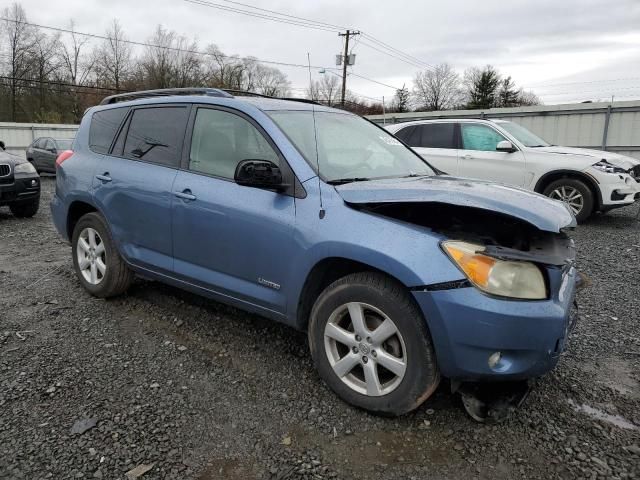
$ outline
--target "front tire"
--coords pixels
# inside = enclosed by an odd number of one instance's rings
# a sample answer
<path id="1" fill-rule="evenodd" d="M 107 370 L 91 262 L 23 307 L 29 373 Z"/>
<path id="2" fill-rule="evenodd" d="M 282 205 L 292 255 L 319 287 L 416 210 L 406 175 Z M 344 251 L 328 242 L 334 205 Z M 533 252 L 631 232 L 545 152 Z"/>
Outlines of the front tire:
<path id="1" fill-rule="evenodd" d="M 16 203 L 9 206 L 10 210 L 15 217 L 20 218 L 31 218 L 38 212 L 39 208 L 40 201 L 39 196 L 38 198 L 25 202 Z"/>
<path id="2" fill-rule="evenodd" d="M 319 374 L 331 389 L 346 402 L 374 413 L 385 415 L 401 415 L 417 408 L 434 392 L 439 383 L 440 377 L 430 336 L 423 316 L 407 290 L 395 281 L 381 273 L 363 272 L 349 275 L 338 280 L 325 289 L 318 298 L 312 310 L 308 334 L 311 354 Z"/>
<path id="3" fill-rule="evenodd" d="M 594 196 L 592 191 L 583 181 L 572 178 L 563 178 L 553 182 L 546 187 L 543 194 L 553 199 L 562 201 L 569 206 L 575 216 L 578 223 L 582 223 L 593 213 L 594 207 Z"/>
<path id="4" fill-rule="evenodd" d="M 88 292 L 97 297 L 106 298 L 122 294 L 128 289 L 133 279 L 133 274 L 121 257 L 116 248 L 105 220 L 99 213 L 89 213 L 80 218 L 74 229 L 72 237 L 72 252 L 74 269 L 82 285 Z"/>

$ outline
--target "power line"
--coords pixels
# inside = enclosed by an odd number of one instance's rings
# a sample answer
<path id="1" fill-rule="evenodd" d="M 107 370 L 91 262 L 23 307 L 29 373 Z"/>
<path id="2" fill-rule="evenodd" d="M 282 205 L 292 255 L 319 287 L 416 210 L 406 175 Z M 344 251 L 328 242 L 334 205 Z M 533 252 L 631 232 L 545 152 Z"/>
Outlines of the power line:
<path id="1" fill-rule="evenodd" d="M 361 40 L 360 39 L 359 44 L 360 44 L 367 47 L 377 51 L 383 54 L 401 61 L 410 65 L 415 66 L 413 67 L 423 68 L 423 66 L 412 61 L 403 58 L 388 52 L 380 49 L 368 43 Z"/>
<path id="2" fill-rule="evenodd" d="M 588 90 L 583 90 L 563 92 L 545 93 L 540 93 L 539 96 L 550 96 L 569 95 L 574 94 L 593 93 L 614 94 L 619 91 L 636 90 L 640 91 L 640 86 L 635 86 L 631 87 L 623 87 L 606 89 Z"/>
<path id="3" fill-rule="evenodd" d="M 21 21 L 4 17 L 0 17 L 0 21 L 5 21 L 63 33 L 68 33 L 101 40 L 113 40 L 113 38 L 97 34 L 93 34 L 74 30 L 29 22 Z M 121 39 L 120 42 L 143 47 L 157 48 L 157 49 L 187 53 L 205 56 L 214 56 L 214 54 L 196 50 L 183 49 L 131 40 Z M 254 57 L 239 57 L 222 54 L 215 54 L 233 61 L 252 60 L 262 63 L 288 67 L 308 69 L 309 65 L 261 59 Z M 370 82 L 390 88 L 397 89 L 397 88 L 383 83 L 365 76 L 349 72 L 353 75 Z M 316 66 L 312 65 L 312 68 L 332 71 L 339 69 L 331 67 Z"/>
<path id="4" fill-rule="evenodd" d="M 183 0 L 187 2 L 226 11 L 277 22 L 308 28 L 330 32 L 336 32 L 340 30 L 332 27 L 327 27 L 314 23 L 291 20 L 270 15 L 254 12 L 232 7 L 225 6 L 204 0 Z"/>
<path id="5" fill-rule="evenodd" d="M 138 46 L 155 48 L 159 49 L 206 56 L 218 56 L 229 59 L 233 61 L 254 60 L 261 63 L 300 68 L 308 68 L 308 65 L 268 60 L 261 59 L 253 57 L 239 57 L 222 54 L 212 54 L 207 52 L 153 44 L 144 42 L 121 39 L 120 42 Z M 101 35 L 83 32 L 57 27 L 50 26 L 0 17 L 0 20 L 14 23 L 27 25 L 48 30 L 64 33 L 68 33 L 101 40 L 113 40 L 113 38 Z M 336 70 L 335 68 L 318 66 L 312 66 L 312 68 Z"/>
<path id="6" fill-rule="evenodd" d="M 268 13 L 273 15 L 269 15 L 226 6 L 206 0 L 182 0 L 187 2 L 200 5 L 250 16 L 281 23 L 286 23 L 302 27 L 334 32 L 341 30 L 345 30 L 347 28 L 338 25 L 312 20 L 306 18 L 261 8 L 230 0 L 222 0 L 228 3 L 239 5 L 259 11 Z M 433 69 L 433 66 L 382 41 L 373 36 L 363 32 L 363 36 L 376 44 L 381 48 L 389 51 L 389 55 L 397 58 L 401 58 L 407 63 L 422 68 Z M 372 47 L 380 52 L 378 48 Z"/>

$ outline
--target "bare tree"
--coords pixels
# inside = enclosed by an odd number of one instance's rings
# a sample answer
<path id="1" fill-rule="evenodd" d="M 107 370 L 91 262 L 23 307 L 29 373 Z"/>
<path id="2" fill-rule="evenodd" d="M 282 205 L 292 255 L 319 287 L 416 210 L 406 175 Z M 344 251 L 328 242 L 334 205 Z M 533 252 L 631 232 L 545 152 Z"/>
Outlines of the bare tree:
<path id="1" fill-rule="evenodd" d="M 330 106 L 340 104 L 341 89 L 339 77 L 333 75 L 325 74 L 319 81 L 317 80 L 312 82 L 306 93 L 308 98 L 325 103 Z"/>
<path id="2" fill-rule="evenodd" d="M 60 53 L 60 34 L 48 35 L 38 31 L 33 49 L 33 75 L 38 84 L 38 116 L 41 121 L 48 121 L 46 111 L 47 97 L 47 93 L 51 90 L 49 80 L 60 70 L 61 66 L 59 53 Z"/>
<path id="3" fill-rule="evenodd" d="M 78 122 L 81 118 L 83 109 L 81 103 L 81 97 L 84 90 L 77 88 L 86 85 L 88 79 L 93 70 L 95 59 L 88 57 L 85 51 L 88 46 L 89 38 L 80 34 L 76 33 L 74 20 L 70 20 L 69 33 L 66 41 L 61 41 L 60 54 L 61 59 L 65 73 L 64 77 L 67 82 L 71 84 L 69 91 L 72 100 L 71 107 L 73 116 Z"/>
<path id="4" fill-rule="evenodd" d="M 123 82 L 131 75 L 132 63 L 132 50 L 118 21 L 114 19 L 106 34 L 106 39 L 98 46 L 94 52 L 95 64 L 95 70 L 98 83 L 120 90 Z"/>
<path id="5" fill-rule="evenodd" d="M 518 101 L 517 106 L 530 106 L 541 105 L 543 104 L 539 97 L 534 93 L 530 91 L 528 93 L 521 88 L 518 92 Z"/>
<path id="6" fill-rule="evenodd" d="M 242 79 L 248 65 L 254 61 L 250 58 L 244 61 L 237 56 L 232 56 L 226 55 L 215 45 L 211 44 L 206 48 L 205 69 L 205 74 L 206 82 L 209 86 L 220 88 L 241 89 Z"/>
<path id="7" fill-rule="evenodd" d="M 276 68 L 263 65 L 258 63 L 255 68 L 255 87 L 250 90 L 265 95 L 279 97 L 284 97 L 289 96 L 290 88 L 290 83 L 285 74 Z"/>
<path id="8" fill-rule="evenodd" d="M 158 25 L 154 34 L 149 40 L 150 45 L 146 47 L 141 62 L 145 84 L 146 88 L 167 88 L 171 86 L 172 66 L 172 57 L 173 55 L 171 51 L 175 38 L 174 32 L 168 31 L 161 26 L 163 25 Z"/>
<path id="9" fill-rule="evenodd" d="M 445 63 L 434 66 L 434 68 L 429 70 L 418 72 L 414 79 L 414 87 L 413 94 L 414 100 L 418 108 L 430 111 L 435 111 L 448 109 L 452 108 L 460 103 L 462 96 L 461 84 L 459 75 L 449 64 Z"/>
<path id="10" fill-rule="evenodd" d="M 14 3 L 9 7 L 3 8 L 2 15 L 6 20 L 3 21 L 2 28 L 4 41 L 7 45 L 8 55 L 10 95 L 10 117 L 11 121 L 16 121 L 18 104 L 18 97 L 20 90 L 27 87 L 26 81 L 33 67 L 32 56 L 36 42 L 36 37 L 34 29 L 26 23 L 27 21 L 26 13 L 20 4 Z"/>

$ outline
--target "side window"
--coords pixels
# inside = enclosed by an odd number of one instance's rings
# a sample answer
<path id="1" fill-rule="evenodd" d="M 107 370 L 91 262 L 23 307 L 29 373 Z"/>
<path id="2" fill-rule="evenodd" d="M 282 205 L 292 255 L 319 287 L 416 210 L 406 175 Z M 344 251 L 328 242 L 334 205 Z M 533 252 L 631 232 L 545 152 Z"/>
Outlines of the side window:
<path id="1" fill-rule="evenodd" d="M 465 150 L 488 151 L 496 151 L 497 144 L 501 141 L 505 140 L 505 138 L 493 129 L 485 125 L 475 124 L 466 124 L 462 123 L 461 126 L 463 146 Z"/>
<path id="2" fill-rule="evenodd" d="M 44 148 L 44 144 L 45 140 L 44 138 L 40 138 L 36 140 L 33 145 L 34 148 L 40 149 Z"/>
<path id="3" fill-rule="evenodd" d="M 434 123 L 421 125 L 422 130 L 421 141 L 421 146 L 427 148 L 456 149 L 455 134 L 455 123 Z"/>
<path id="4" fill-rule="evenodd" d="M 108 153 L 112 142 L 122 121 L 129 109 L 127 108 L 115 108 L 113 109 L 105 110 L 94 113 L 92 117 L 89 135 L 89 146 L 91 150 L 97 153 Z"/>
<path id="5" fill-rule="evenodd" d="M 397 137 L 410 146 L 415 146 L 417 145 L 412 145 L 409 141 L 411 135 L 415 129 L 417 127 L 413 126 L 409 126 L 402 129 L 395 133 L 396 138 Z"/>
<path id="6" fill-rule="evenodd" d="M 249 159 L 258 160 L 270 160 L 279 166 L 279 157 L 264 137 L 249 121 L 238 115 L 224 111 L 204 108 L 200 108 L 197 113 L 192 136 L 189 163 L 190 170 L 225 178 L 233 179 L 236 168 L 240 161 Z"/>
<path id="7" fill-rule="evenodd" d="M 48 151 L 55 149 L 55 145 L 53 141 L 51 139 L 47 139 L 45 142 L 44 146 L 43 148 Z"/>
<path id="8" fill-rule="evenodd" d="M 141 108 L 134 111 L 130 121 L 124 146 L 123 157 L 135 159 L 172 167 L 177 167 L 180 161 L 182 141 L 188 118 L 188 110 L 185 106 L 169 107 L 161 107 Z"/>

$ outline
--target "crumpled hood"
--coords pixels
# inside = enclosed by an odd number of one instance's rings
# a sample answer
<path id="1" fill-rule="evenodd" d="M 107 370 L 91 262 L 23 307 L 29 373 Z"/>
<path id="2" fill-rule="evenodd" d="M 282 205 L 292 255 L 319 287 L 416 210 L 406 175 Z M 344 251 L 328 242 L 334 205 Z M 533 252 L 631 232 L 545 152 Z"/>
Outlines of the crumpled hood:
<path id="1" fill-rule="evenodd" d="M 590 157 L 594 159 L 593 163 L 603 159 L 614 165 L 627 170 L 632 168 L 640 164 L 640 161 L 630 157 L 606 151 L 589 149 L 555 146 L 551 146 L 549 147 L 537 147 L 533 150 L 537 152 L 553 153 L 567 155 L 574 155 L 582 157 Z"/>
<path id="2" fill-rule="evenodd" d="M 576 226 L 575 218 L 563 203 L 523 189 L 494 183 L 444 176 L 427 177 L 376 180 L 361 182 L 356 182 L 335 186 L 336 190 L 345 202 L 350 204 L 423 202 L 428 203 L 440 203 L 482 209 L 497 212 L 523 220 L 544 231 L 557 232 L 564 228 Z"/>

